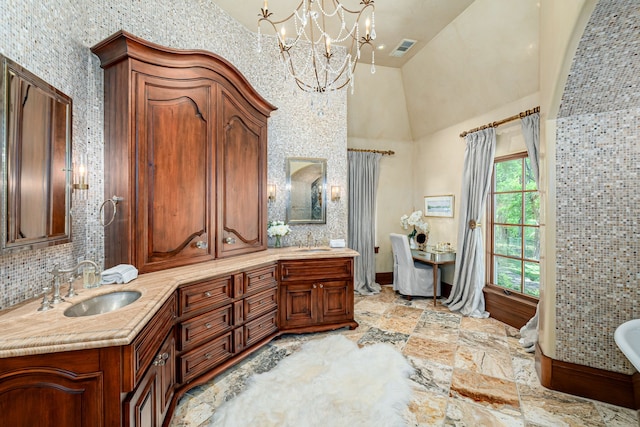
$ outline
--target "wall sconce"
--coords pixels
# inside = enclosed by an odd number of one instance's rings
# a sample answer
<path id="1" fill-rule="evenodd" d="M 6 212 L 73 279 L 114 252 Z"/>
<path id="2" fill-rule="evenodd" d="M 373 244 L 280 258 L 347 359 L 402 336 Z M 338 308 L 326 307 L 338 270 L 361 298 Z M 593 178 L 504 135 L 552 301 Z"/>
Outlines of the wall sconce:
<path id="1" fill-rule="evenodd" d="M 276 185 L 274 184 L 267 184 L 267 190 L 268 202 L 270 203 L 275 201 L 276 199 Z"/>
<path id="2" fill-rule="evenodd" d="M 341 187 L 339 186 L 332 186 L 331 189 L 331 201 L 335 202 L 339 202 L 341 198 Z"/>
<path id="3" fill-rule="evenodd" d="M 88 182 L 88 173 L 87 158 L 86 153 L 78 154 L 78 160 L 74 163 L 73 168 L 73 190 L 88 190 L 89 187 Z"/>

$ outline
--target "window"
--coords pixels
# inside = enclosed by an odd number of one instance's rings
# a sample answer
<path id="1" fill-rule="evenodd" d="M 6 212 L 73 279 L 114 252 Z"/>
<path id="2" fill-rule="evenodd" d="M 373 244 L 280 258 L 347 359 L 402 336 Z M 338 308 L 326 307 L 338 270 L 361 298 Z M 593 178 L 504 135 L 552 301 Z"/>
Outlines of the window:
<path id="1" fill-rule="evenodd" d="M 539 298 L 539 288 L 540 269 L 539 197 L 535 180 L 530 167 L 530 163 L 526 152 L 495 159 L 488 215 L 490 223 L 488 229 L 488 282 L 499 287 L 507 290 L 507 294 L 512 291 L 536 298 Z"/>

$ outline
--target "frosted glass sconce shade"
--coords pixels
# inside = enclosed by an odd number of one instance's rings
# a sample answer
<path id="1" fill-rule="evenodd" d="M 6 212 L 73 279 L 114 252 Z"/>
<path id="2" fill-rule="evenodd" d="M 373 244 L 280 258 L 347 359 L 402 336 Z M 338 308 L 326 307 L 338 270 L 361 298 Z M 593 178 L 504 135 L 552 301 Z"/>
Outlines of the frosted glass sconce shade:
<path id="1" fill-rule="evenodd" d="M 274 202 L 276 199 L 276 185 L 274 184 L 268 184 L 267 187 L 267 191 L 268 201 L 270 202 Z"/>
<path id="2" fill-rule="evenodd" d="M 340 201 L 341 197 L 341 187 L 339 186 L 332 186 L 331 189 L 331 199 L 333 202 L 337 202 Z"/>

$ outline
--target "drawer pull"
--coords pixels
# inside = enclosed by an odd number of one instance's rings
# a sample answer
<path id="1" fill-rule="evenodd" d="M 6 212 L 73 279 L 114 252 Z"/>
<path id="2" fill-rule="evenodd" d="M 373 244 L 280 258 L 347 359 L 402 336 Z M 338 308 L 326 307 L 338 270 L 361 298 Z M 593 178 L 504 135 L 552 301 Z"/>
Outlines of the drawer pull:
<path id="1" fill-rule="evenodd" d="M 205 322 L 205 326 L 208 330 L 209 329 L 212 327 L 211 323 L 207 322 L 206 324 Z"/>
<path id="2" fill-rule="evenodd" d="M 205 298 L 206 297 L 210 297 L 212 296 L 211 292 L 207 291 L 204 293 Z"/>
<path id="3" fill-rule="evenodd" d="M 166 360 L 169 358 L 169 354 L 165 352 L 157 355 L 153 363 L 154 366 L 163 366 L 166 364 Z"/>
<path id="4" fill-rule="evenodd" d="M 319 288 L 323 288 L 323 284 L 318 285 L 321 287 Z"/>
<path id="5" fill-rule="evenodd" d="M 207 249 L 208 247 L 208 243 L 204 241 L 197 241 L 195 244 L 196 248 L 201 249 Z"/>
<path id="6" fill-rule="evenodd" d="M 228 237 L 225 239 L 225 243 L 230 244 L 234 244 L 236 243 L 236 239 L 232 237 Z"/>
<path id="7" fill-rule="evenodd" d="M 317 284 L 313 284 L 313 288 L 317 288 Z"/>
<path id="8" fill-rule="evenodd" d="M 212 358 L 214 356 L 210 353 L 206 353 L 204 357 L 208 360 Z"/>

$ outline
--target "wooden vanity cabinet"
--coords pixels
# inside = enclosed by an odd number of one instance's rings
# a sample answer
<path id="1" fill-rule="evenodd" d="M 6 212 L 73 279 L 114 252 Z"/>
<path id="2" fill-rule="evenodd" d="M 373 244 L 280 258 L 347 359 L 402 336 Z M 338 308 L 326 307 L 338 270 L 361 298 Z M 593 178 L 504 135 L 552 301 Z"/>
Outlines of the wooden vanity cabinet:
<path id="1" fill-rule="evenodd" d="M 230 63 L 216 55 L 203 51 L 171 49 L 154 44 L 121 31 L 91 48 L 100 59 L 104 74 L 105 100 L 105 197 L 121 196 L 114 222 L 105 227 L 105 268 L 122 263 L 133 264 L 143 273 L 266 249 L 266 230 L 267 118 L 275 108 L 263 99 Z M 109 220 L 112 211 L 108 209 L 103 215 Z"/>
<path id="2" fill-rule="evenodd" d="M 0 359 L 0 425 L 13 427 L 102 426 L 120 425 L 119 370 L 110 373 L 110 362 L 119 367 L 119 348 L 107 348 L 57 353 Z"/>
<path id="3" fill-rule="evenodd" d="M 178 371 L 178 382 L 182 387 L 197 379 L 202 382 L 220 371 L 219 367 L 237 357 L 242 357 L 244 351 L 266 339 L 272 338 L 277 331 L 277 295 L 276 264 L 270 264 L 244 272 L 240 272 L 227 276 L 198 282 L 181 286 L 178 290 L 179 306 L 177 357 Z"/>
<path id="4" fill-rule="evenodd" d="M 280 296 L 279 305 L 279 330 L 290 332 L 314 332 L 340 328 L 346 326 L 354 330 L 358 325 L 354 318 L 353 308 L 354 304 L 353 264 L 353 258 L 329 258 L 325 259 L 299 260 L 286 260 L 279 263 Z"/>
<path id="5" fill-rule="evenodd" d="M 138 383 L 134 391 L 128 395 L 123 404 L 124 427 L 134 426 L 138 427 L 161 426 L 164 420 L 171 403 L 175 389 L 175 338 L 172 330 L 166 337 L 156 355 L 152 364 Z"/>
<path id="6" fill-rule="evenodd" d="M 123 402 L 123 422 L 126 427 L 133 426 L 160 426 L 170 406 L 175 390 L 176 369 L 174 324 L 177 316 L 176 309 L 176 298 L 173 294 L 159 311 L 130 345 L 123 347 L 123 392 L 128 392 Z"/>

